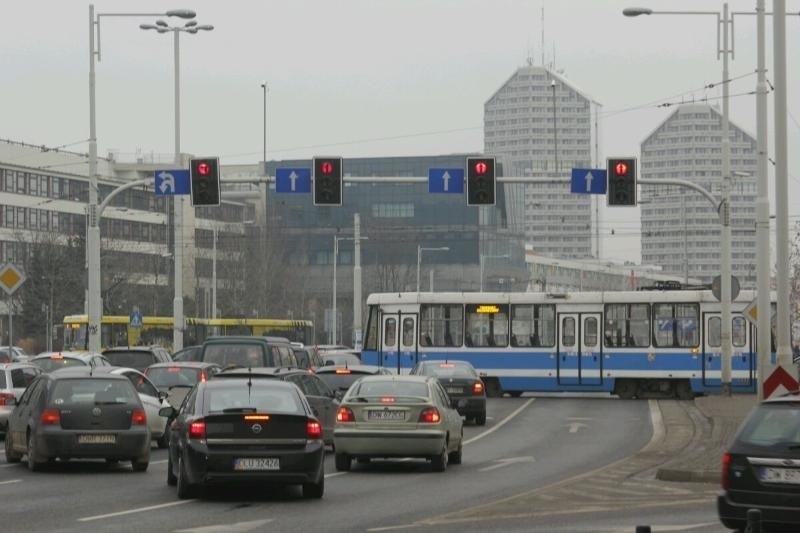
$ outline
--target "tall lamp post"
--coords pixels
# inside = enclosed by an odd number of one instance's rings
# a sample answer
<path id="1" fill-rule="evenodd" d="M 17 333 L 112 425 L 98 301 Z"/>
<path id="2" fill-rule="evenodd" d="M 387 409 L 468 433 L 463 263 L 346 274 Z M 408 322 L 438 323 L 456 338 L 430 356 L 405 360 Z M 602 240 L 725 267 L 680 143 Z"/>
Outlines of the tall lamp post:
<path id="1" fill-rule="evenodd" d="M 351 241 L 358 242 L 361 240 L 368 240 L 368 237 L 355 236 L 351 237 L 342 237 L 334 235 L 333 275 L 332 296 L 332 309 L 331 324 L 332 334 L 330 338 L 331 340 L 331 344 L 337 344 L 338 339 L 337 322 L 337 270 L 339 243 L 341 241 Z M 357 251 L 360 253 L 360 246 Z M 357 262 L 360 264 L 360 257 Z"/>
<path id="2" fill-rule="evenodd" d="M 422 247 L 418 244 L 417 257 L 417 262 L 416 285 L 416 292 L 419 293 L 420 291 L 420 273 L 422 253 L 424 251 L 449 251 L 449 247 Z"/>
<path id="3" fill-rule="evenodd" d="M 263 166 L 264 164 L 263 172 L 264 176 L 268 177 L 267 164 L 267 103 L 268 85 L 266 81 L 265 81 L 260 85 L 263 90 Z"/>
<path id="4" fill-rule="evenodd" d="M 97 352 L 101 349 L 101 323 L 102 313 L 101 290 L 100 230 L 99 226 L 98 199 L 97 150 L 95 79 L 95 61 L 101 61 L 100 38 L 100 17 L 119 17 L 172 16 L 187 19 L 195 18 L 195 11 L 185 9 L 168 11 L 161 13 L 99 13 L 95 16 L 94 5 L 89 5 L 90 24 L 89 49 L 90 54 L 89 69 L 89 181 L 89 202 L 87 208 L 87 232 L 86 261 L 87 277 L 86 310 L 88 317 L 88 349 Z"/>
<path id="5" fill-rule="evenodd" d="M 721 15 L 718 11 L 654 11 L 648 8 L 627 8 L 622 11 L 624 15 L 630 17 L 655 14 L 672 15 L 708 15 L 715 16 L 717 20 L 717 59 L 721 54 L 723 61 L 722 77 L 723 107 L 721 131 L 722 143 L 722 175 L 721 200 L 718 207 L 718 211 L 721 223 L 721 258 L 720 281 L 722 368 L 722 392 L 726 395 L 731 395 L 731 368 L 732 362 L 731 329 L 731 237 L 730 214 L 731 175 L 730 168 L 729 109 L 729 74 L 728 70 L 729 58 L 733 53 L 732 46 L 729 46 L 729 29 L 732 23 L 726 2 Z M 720 26 L 722 30 L 722 43 L 720 47 Z"/>
<path id="6" fill-rule="evenodd" d="M 480 292 L 483 292 L 484 288 L 484 278 L 485 260 L 488 258 L 492 259 L 497 258 L 510 258 L 510 254 L 504 254 L 502 255 L 481 255 L 480 258 Z"/>
<path id="7" fill-rule="evenodd" d="M 183 308 L 183 221 L 184 195 L 174 195 L 174 239 L 175 243 L 174 264 L 173 339 L 173 350 L 177 351 L 183 348 L 184 313 Z M 164 20 L 157 20 L 155 24 L 141 24 L 140 28 L 144 30 L 154 30 L 160 33 L 172 32 L 174 37 L 174 81 L 175 145 L 175 162 L 176 168 L 182 168 L 183 164 L 180 149 L 180 67 L 179 36 L 181 32 L 195 34 L 199 31 L 210 31 L 215 28 L 210 25 L 197 25 L 197 21 L 191 20 L 183 26 L 169 26 Z"/>

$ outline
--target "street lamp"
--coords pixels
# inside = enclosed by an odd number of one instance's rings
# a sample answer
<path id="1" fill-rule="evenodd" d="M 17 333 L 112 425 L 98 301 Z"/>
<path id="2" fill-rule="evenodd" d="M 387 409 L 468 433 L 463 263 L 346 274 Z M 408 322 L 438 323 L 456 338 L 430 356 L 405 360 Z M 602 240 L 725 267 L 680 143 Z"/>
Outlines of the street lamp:
<path id="1" fill-rule="evenodd" d="M 183 307 L 183 210 L 185 202 L 183 195 L 174 195 L 174 239 L 175 243 L 174 266 L 173 337 L 173 350 L 177 351 L 183 348 L 184 313 Z M 140 28 L 144 30 L 154 30 L 160 33 L 172 32 L 174 36 L 174 93 L 175 105 L 175 163 L 178 169 L 183 167 L 180 149 L 180 69 L 179 36 L 182 31 L 193 35 L 201 31 L 210 31 L 215 28 L 210 25 L 197 25 L 196 21 L 189 21 L 183 26 L 169 26 L 164 20 L 159 20 L 154 24 L 141 24 Z"/>
<path id="2" fill-rule="evenodd" d="M 267 164 L 267 103 L 268 85 L 266 81 L 261 84 L 263 91 L 263 161 L 264 169 L 263 167 L 264 176 L 268 177 Z"/>
<path id="3" fill-rule="evenodd" d="M 731 238 L 730 215 L 731 176 L 730 167 L 729 110 L 729 82 L 728 63 L 733 51 L 729 44 L 729 28 L 733 24 L 728 9 L 728 4 L 724 2 L 722 15 L 716 11 L 654 11 L 648 8 L 627 8 L 623 10 L 623 15 L 630 17 L 655 14 L 676 15 L 711 15 L 717 18 L 717 59 L 721 54 L 723 59 L 722 80 L 723 98 L 722 131 L 722 175 L 721 200 L 718 206 L 718 212 L 721 223 L 721 258 L 720 281 L 722 367 L 722 392 L 726 395 L 731 395 L 731 368 L 732 362 L 731 329 Z M 720 46 L 720 25 L 722 29 L 722 46 Z"/>
<path id="4" fill-rule="evenodd" d="M 483 292 L 484 288 L 484 271 L 485 259 L 490 258 L 490 259 L 499 258 L 510 258 L 510 254 L 504 254 L 502 255 L 481 255 L 480 258 L 480 292 Z"/>
<path id="5" fill-rule="evenodd" d="M 417 262 L 416 285 L 416 292 L 419 293 L 420 291 L 420 272 L 422 252 L 425 251 L 449 251 L 449 247 L 422 247 L 418 244 Z"/>
<path id="6" fill-rule="evenodd" d="M 161 13 L 98 13 L 95 18 L 94 4 L 89 6 L 90 24 L 89 50 L 90 54 L 89 71 L 89 169 L 89 202 L 87 208 L 87 235 L 86 258 L 87 281 L 86 302 L 85 306 L 88 317 L 88 349 L 99 353 L 101 341 L 101 320 L 102 316 L 101 287 L 100 235 L 98 205 L 97 144 L 96 119 L 95 76 L 95 61 L 101 61 L 100 21 L 101 17 L 156 16 L 164 16 L 191 19 L 195 17 L 195 12 L 187 9 L 172 10 Z M 95 31 L 97 45 L 95 48 Z"/>

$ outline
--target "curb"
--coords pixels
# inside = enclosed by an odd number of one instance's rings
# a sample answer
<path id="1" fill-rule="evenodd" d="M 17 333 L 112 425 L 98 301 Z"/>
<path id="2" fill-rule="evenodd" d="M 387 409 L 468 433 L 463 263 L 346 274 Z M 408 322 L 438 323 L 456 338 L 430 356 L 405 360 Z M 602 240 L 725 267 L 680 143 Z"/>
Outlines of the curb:
<path id="1" fill-rule="evenodd" d="M 707 470 L 694 470 L 696 471 L 665 468 L 659 468 L 656 473 L 656 478 L 663 481 L 682 482 L 709 483 L 719 483 L 721 479 L 721 471 Z"/>

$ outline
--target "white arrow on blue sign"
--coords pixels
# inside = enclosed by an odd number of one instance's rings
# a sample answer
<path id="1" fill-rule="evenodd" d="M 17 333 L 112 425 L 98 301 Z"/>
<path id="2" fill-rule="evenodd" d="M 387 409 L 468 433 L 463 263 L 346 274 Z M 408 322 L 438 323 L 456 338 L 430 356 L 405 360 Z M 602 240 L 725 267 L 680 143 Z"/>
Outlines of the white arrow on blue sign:
<path id="1" fill-rule="evenodd" d="M 281 193 L 311 193 L 311 168 L 276 168 L 276 192 Z"/>
<path id="2" fill-rule="evenodd" d="M 604 169 L 591 169 L 573 168 L 571 180 L 571 193 L 594 194 L 606 194 L 607 186 L 607 171 Z"/>
<path id="3" fill-rule="evenodd" d="M 188 169 L 172 169 L 170 170 L 154 170 L 154 177 L 155 195 L 160 196 L 185 195 L 190 194 L 190 175 Z"/>
<path id="4" fill-rule="evenodd" d="M 461 168 L 452 168 L 448 169 L 438 168 L 429 168 L 428 193 L 463 193 L 464 189 L 464 170 Z"/>

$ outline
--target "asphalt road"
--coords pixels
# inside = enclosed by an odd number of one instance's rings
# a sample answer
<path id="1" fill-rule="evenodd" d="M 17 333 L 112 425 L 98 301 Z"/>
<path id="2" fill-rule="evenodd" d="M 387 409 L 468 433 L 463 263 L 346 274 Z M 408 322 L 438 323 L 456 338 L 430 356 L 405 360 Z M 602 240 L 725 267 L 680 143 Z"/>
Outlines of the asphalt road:
<path id="1" fill-rule="evenodd" d="M 430 528 L 439 531 L 465 529 L 463 524 L 443 522 L 436 524 L 435 517 L 455 514 L 471 507 L 558 482 L 624 458 L 644 446 L 652 437 L 649 403 L 608 398 L 527 397 L 489 399 L 487 426 L 466 425 L 463 465 L 450 465 L 445 473 L 434 473 L 424 461 L 375 461 L 368 465 L 355 465 L 350 473 L 335 473 L 332 454 L 326 457 L 326 491 L 323 500 L 303 501 L 297 488 L 264 489 L 255 485 L 212 490 L 201 500 L 177 500 L 174 488 L 166 485 L 166 451 L 153 449 L 150 466 L 146 473 L 132 473 L 128 465 L 110 466 L 100 462 L 76 461 L 56 464 L 43 473 L 30 473 L 24 466 L 6 464 L 4 455 L 0 453 L 0 530 L 5 531 L 194 531 L 203 533 L 258 530 L 293 531 L 372 531 Z M 579 510 L 583 502 L 577 497 L 573 505 Z M 565 514 L 552 518 L 562 525 Z M 480 530 L 495 529 L 484 522 Z M 587 516 L 577 513 L 577 520 L 586 520 Z M 715 517 L 706 513 L 706 523 Z"/>

